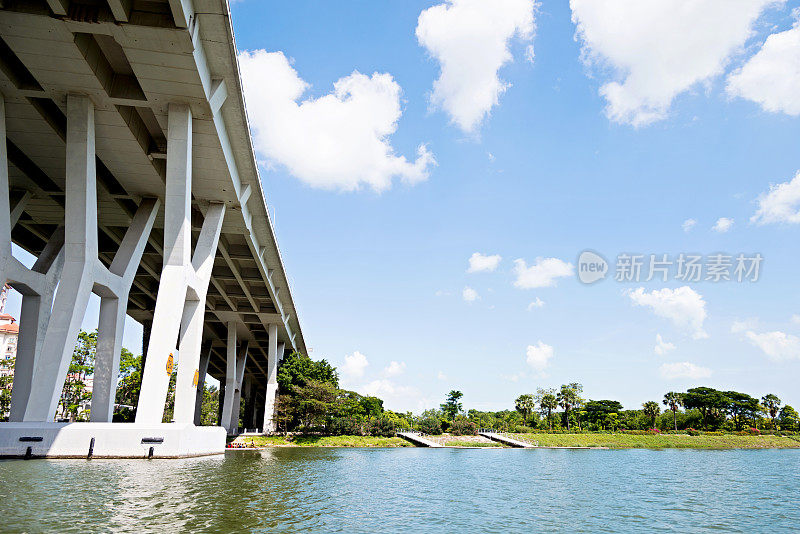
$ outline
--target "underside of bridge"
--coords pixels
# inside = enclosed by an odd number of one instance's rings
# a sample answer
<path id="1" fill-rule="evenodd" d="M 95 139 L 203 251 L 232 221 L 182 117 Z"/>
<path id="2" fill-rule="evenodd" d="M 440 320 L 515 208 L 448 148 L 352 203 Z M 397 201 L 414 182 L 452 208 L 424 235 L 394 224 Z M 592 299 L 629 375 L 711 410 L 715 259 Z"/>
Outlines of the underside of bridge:
<path id="1" fill-rule="evenodd" d="M 245 398 L 248 413 L 244 426 L 270 429 L 277 363 L 282 353 L 307 351 L 260 182 L 244 105 L 227 0 L 1 0 L 0 5 L 0 145 L 0 275 L 23 295 L 19 346 L 12 398 L 12 420 L 22 425 L 51 422 L 90 292 L 101 298 L 92 422 L 111 423 L 124 313 L 144 325 L 146 362 L 136 424 L 159 425 L 173 364 L 177 364 L 175 424 L 193 425 L 206 371 L 226 388 L 221 424 L 234 432 L 238 422 L 238 397 Z M 32 269 L 21 265 L 12 255 L 11 242 L 38 258 Z"/>

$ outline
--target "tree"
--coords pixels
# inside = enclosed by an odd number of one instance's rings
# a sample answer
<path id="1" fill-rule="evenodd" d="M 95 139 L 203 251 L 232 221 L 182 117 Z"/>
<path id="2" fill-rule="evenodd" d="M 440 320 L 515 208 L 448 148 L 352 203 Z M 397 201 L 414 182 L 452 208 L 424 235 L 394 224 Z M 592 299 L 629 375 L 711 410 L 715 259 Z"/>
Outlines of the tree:
<path id="1" fill-rule="evenodd" d="M 643 414 L 651 419 L 651 428 L 654 428 L 656 419 L 660 413 L 660 408 L 659 404 L 655 401 L 648 401 L 643 404 Z"/>
<path id="2" fill-rule="evenodd" d="M 570 419 L 569 421 L 570 410 L 575 407 L 580 405 L 581 401 L 580 396 L 582 392 L 582 385 L 578 383 L 571 383 L 560 386 L 561 388 L 557 395 L 557 402 L 565 410 L 565 417 L 567 424 L 567 429 L 570 430 Z"/>
<path id="3" fill-rule="evenodd" d="M 792 406 L 784 405 L 780 412 L 780 424 L 781 430 L 798 430 L 798 423 L 800 422 L 800 418 L 797 411 Z"/>
<path id="4" fill-rule="evenodd" d="M 212 386 L 204 385 L 204 389 L 201 407 L 201 416 L 200 421 L 202 426 L 215 426 L 218 424 L 217 420 L 219 413 L 220 391 L 216 386 Z"/>
<path id="5" fill-rule="evenodd" d="M 618 415 L 622 410 L 622 406 L 620 402 L 612 400 L 597 400 L 599 401 L 590 400 L 584 405 L 584 409 L 587 413 L 587 418 L 599 427 L 608 426 L 611 421 L 612 426 L 618 422 L 618 418 L 613 417 L 609 418 L 609 415 L 614 414 Z"/>
<path id="6" fill-rule="evenodd" d="M 775 420 L 779 412 L 781 404 L 781 400 L 777 396 L 773 394 L 766 394 L 762 399 L 762 404 L 767 410 L 772 422 L 772 430 L 776 429 Z"/>
<path id="7" fill-rule="evenodd" d="M 297 352 L 293 352 L 282 360 L 279 367 L 277 375 L 277 380 L 280 390 L 291 395 L 293 386 L 305 386 L 308 381 L 313 381 L 329 383 L 335 388 L 338 388 L 338 375 L 335 368 L 329 364 L 326 360 L 314 361 L 307 356 Z"/>
<path id="8" fill-rule="evenodd" d="M 309 379 L 304 386 L 294 386 L 293 391 L 297 413 L 299 415 L 302 426 L 307 429 L 322 425 L 324 421 L 324 417 L 331 411 L 337 396 L 337 388 L 330 382 L 324 382 L 312 379 Z"/>
<path id="9" fill-rule="evenodd" d="M 743 430 L 748 418 L 753 418 L 757 416 L 760 408 L 758 400 L 747 394 L 734 391 L 727 391 L 722 394 L 725 401 L 725 409 L 730 416 L 735 426 L 736 430 Z"/>
<path id="10" fill-rule="evenodd" d="M 683 405 L 683 394 L 675 392 L 669 392 L 664 395 L 662 403 L 666 406 L 673 412 L 673 416 L 674 430 L 677 431 L 677 412 L 679 408 Z"/>
<path id="11" fill-rule="evenodd" d="M 515 409 L 521 413 L 523 417 L 523 424 L 526 424 L 530 413 L 535 409 L 535 401 L 533 395 L 529 394 L 523 394 L 518 397 L 515 402 Z"/>
<path id="12" fill-rule="evenodd" d="M 708 423 L 712 416 L 716 415 L 726 408 L 728 403 L 723 393 L 708 387 L 697 387 L 688 390 L 683 397 L 684 406 L 688 409 L 696 409 L 701 413 L 703 429 L 707 429 Z"/>
<path id="13" fill-rule="evenodd" d="M 85 415 L 81 412 L 81 408 L 91 397 L 91 393 L 87 391 L 85 382 L 87 377 L 93 375 L 97 338 L 97 331 L 90 333 L 80 330 L 77 341 L 69 367 L 67 376 L 61 393 L 61 412 L 63 417 L 69 417 L 71 422 Z"/>
<path id="14" fill-rule="evenodd" d="M 0 376 L 0 421 L 6 420 L 10 413 L 11 401 L 11 389 L 13 380 L 13 376 L 8 375 Z M 15 362 L 14 358 L 0 360 L 0 369 L 3 369 L 7 370 L 14 369 Z"/>
<path id="15" fill-rule="evenodd" d="M 462 411 L 463 407 L 461 402 L 458 401 L 464 396 L 462 392 L 455 390 L 451 390 L 446 399 L 445 403 L 441 404 L 441 409 L 449 419 L 451 421 L 455 421 L 456 416 Z"/>
<path id="16" fill-rule="evenodd" d="M 552 388 L 548 389 L 538 388 L 536 396 L 536 400 L 539 405 L 543 415 L 545 415 L 549 424 L 549 430 L 552 431 L 552 411 L 558 408 L 558 402 L 555 389 Z"/>
<path id="17" fill-rule="evenodd" d="M 142 357 L 133 355 L 129 350 L 123 347 L 121 353 L 119 372 L 119 380 L 116 392 L 115 402 L 120 405 L 129 406 L 135 411 L 138 401 L 142 378 Z"/>

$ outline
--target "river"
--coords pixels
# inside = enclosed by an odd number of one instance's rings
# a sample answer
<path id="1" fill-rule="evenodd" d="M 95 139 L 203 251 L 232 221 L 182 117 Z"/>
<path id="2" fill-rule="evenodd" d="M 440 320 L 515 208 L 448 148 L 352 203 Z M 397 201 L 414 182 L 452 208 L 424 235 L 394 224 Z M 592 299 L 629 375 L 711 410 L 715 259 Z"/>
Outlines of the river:
<path id="1" fill-rule="evenodd" d="M 184 460 L 78 461 L 14 460 L 0 461 L 0 532 L 160 531 L 235 532 L 513 532 L 796 532 L 800 525 L 800 450 L 646 450 L 378 449 L 284 448 L 257 452 L 234 452 L 223 456 Z"/>

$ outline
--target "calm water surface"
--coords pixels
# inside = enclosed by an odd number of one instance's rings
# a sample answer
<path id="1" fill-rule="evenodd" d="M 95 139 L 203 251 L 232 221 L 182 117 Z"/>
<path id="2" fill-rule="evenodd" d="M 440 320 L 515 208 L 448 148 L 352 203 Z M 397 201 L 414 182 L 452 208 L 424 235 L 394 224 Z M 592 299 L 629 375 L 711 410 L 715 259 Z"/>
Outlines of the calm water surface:
<path id="1" fill-rule="evenodd" d="M 265 532 L 581 532 L 791 532 L 800 530 L 800 450 L 722 451 L 662 450 L 479 450 L 286 448 L 192 460 L 116 461 L 0 461 L 0 532 L 160 531 Z"/>

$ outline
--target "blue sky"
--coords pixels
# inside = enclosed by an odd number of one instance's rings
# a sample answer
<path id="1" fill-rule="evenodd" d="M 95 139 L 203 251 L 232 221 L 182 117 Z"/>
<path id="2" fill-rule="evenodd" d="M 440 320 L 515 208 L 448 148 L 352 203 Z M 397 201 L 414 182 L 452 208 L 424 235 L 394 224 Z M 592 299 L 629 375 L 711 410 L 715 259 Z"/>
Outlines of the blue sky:
<path id="1" fill-rule="evenodd" d="M 792 182 L 800 167 L 800 29 L 796 28 L 798 1 L 748 0 L 560 1 L 502 0 L 287 2 L 236 1 L 232 16 L 262 180 L 312 358 L 326 358 L 340 368 L 343 386 L 383 397 L 389 409 L 417 411 L 440 404 L 449 389 L 462 389 L 467 408 L 510 409 L 517 395 L 572 381 L 582 382 L 586 397 L 619 399 L 628 409 L 672 391 L 702 384 L 761 396 L 771 392 L 797 406 L 800 354 L 800 305 L 798 301 L 800 178 Z M 614 282 L 614 261 L 623 252 L 643 254 L 761 254 L 764 259 L 758 282 Z M 587 287 L 569 272 L 584 249 L 596 250 L 612 263 L 610 278 Z M 479 272 L 466 272 L 475 253 L 502 258 Z M 137 328 L 130 328 L 125 343 L 136 346 Z M 654 350 L 660 334 L 662 355 Z"/>
<path id="2" fill-rule="evenodd" d="M 770 391 L 797 405 L 796 380 L 800 366 L 797 290 L 797 225 L 789 221 L 766 224 L 750 223 L 770 185 L 790 182 L 800 167 L 800 122 L 790 101 L 783 104 L 787 112 L 765 110 L 752 84 L 740 90 L 748 99 L 728 90 L 728 78 L 759 52 L 770 34 L 792 31 L 797 3 L 735 3 L 710 2 L 703 15 L 735 29 L 722 36 L 698 25 L 693 52 L 683 59 L 688 69 L 662 73 L 666 80 L 681 76 L 698 79 L 684 88 L 675 86 L 657 121 L 634 115 L 614 118 L 600 87 L 661 68 L 646 49 L 638 59 L 601 53 L 648 44 L 588 40 L 575 32 L 582 21 L 588 36 L 603 34 L 604 19 L 579 2 L 542 1 L 533 12 L 535 35 L 502 37 L 512 57 L 496 71 L 506 87 L 479 125 L 467 132 L 432 93 L 442 62 L 415 35 L 421 13 L 432 6 L 465 11 L 445 22 L 447 36 L 463 21 L 483 39 L 482 17 L 467 21 L 470 2 L 320 2 L 265 3 L 243 0 L 232 5 L 233 24 L 240 51 L 281 52 L 288 61 L 281 68 L 255 61 L 242 66 L 268 203 L 275 210 L 277 232 L 313 358 L 325 357 L 341 368 L 345 385 L 385 397 L 389 408 L 414 410 L 438 404 L 449 389 L 462 389 L 466 406 L 487 409 L 510 408 L 516 395 L 569 381 L 582 381 L 587 397 L 620 399 L 630 409 L 665 392 L 702 384 L 763 395 Z M 389 74 L 402 91 L 396 131 L 385 138 L 395 154 L 414 163 L 418 144 L 424 143 L 438 164 L 429 166 L 427 179 L 410 183 L 400 174 L 378 192 L 366 181 L 352 191 L 352 176 L 320 176 L 297 163 L 297 155 L 326 162 L 311 143 L 290 148 L 259 140 L 259 127 L 276 136 L 294 128 L 329 127 L 325 117 L 294 116 L 300 127 L 255 108 L 254 97 L 269 98 L 268 79 L 280 79 L 288 68 L 309 85 L 294 102 L 330 98 L 334 83 L 353 74 Z M 613 263 L 618 253 L 761 253 L 764 258 L 760 279 L 754 283 L 619 283 L 609 279 L 587 287 L 572 276 L 555 279 L 555 287 L 516 288 L 515 259 L 555 258 L 574 265 L 580 251 L 597 250 Z M 704 339 L 648 306 L 636 306 L 627 291 L 675 289 L 688 285 L 705 302 Z M 475 253 L 503 257 L 493 272 L 467 273 L 469 258 Z M 691 64 L 697 47 L 720 50 L 711 69 Z M 656 24 L 653 34 L 678 39 L 668 25 L 633 14 L 627 24 Z M 496 3 L 492 16 L 505 9 L 519 20 L 519 2 Z M 453 43 L 446 61 L 474 60 Z M 655 354 L 657 334 L 676 348 Z M 726 233 L 711 229 L 723 217 L 735 222 Z M 479 295 L 472 303 L 462 297 L 467 286 Z M 697 221 L 689 233 L 681 227 L 688 218 Z M 341 123 L 341 136 L 359 135 Z M 533 366 L 527 362 L 528 346 L 534 346 Z M 525 58 L 529 44 L 535 51 L 532 63 Z M 552 348 L 551 358 L 537 350 L 544 345 Z M 765 95 L 771 106 L 783 96 Z M 527 309 L 538 298 L 544 305 Z"/>

